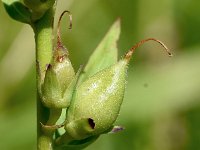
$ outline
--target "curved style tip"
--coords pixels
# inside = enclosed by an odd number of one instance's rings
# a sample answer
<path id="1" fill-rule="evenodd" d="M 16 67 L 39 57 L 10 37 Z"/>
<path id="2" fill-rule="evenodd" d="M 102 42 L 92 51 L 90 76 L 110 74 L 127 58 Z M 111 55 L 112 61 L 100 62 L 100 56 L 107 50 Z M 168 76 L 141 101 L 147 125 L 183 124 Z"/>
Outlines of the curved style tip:
<path id="1" fill-rule="evenodd" d="M 69 21 L 69 29 L 72 29 L 72 16 L 70 12 L 71 11 L 66 10 L 64 11 L 63 12 L 60 16 L 58 21 L 57 30 L 57 45 L 58 49 L 60 47 L 62 47 L 61 36 L 60 30 L 60 26 L 62 18 L 65 13 L 68 13 L 70 23 Z"/>
<path id="2" fill-rule="evenodd" d="M 169 57 L 173 56 L 173 55 L 164 43 L 159 40 L 158 40 L 154 38 L 149 38 L 144 40 L 143 40 L 139 42 L 135 45 L 126 53 L 124 58 L 129 62 L 131 58 L 133 53 L 134 53 L 135 49 L 139 47 L 146 42 L 151 40 L 152 41 L 158 42 L 165 50 L 167 53 Z"/>

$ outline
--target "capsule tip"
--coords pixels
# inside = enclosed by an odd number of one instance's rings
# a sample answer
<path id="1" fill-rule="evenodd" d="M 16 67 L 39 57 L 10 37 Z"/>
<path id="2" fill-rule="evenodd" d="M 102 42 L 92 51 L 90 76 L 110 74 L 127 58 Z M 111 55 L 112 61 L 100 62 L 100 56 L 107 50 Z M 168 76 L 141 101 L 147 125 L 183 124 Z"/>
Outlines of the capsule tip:
<path id="1" fill-rule="evenodd" d="M 158 40 L 154 38 L 149 38 L 144 40 L 143 40 L 139 42 L 135 45 L 126 53 L 124 59 L 125 57 L 125 61 L 126 59 L 128 63 L 129 62 L 131 58 L 133 53 L 134 53 L 135 49 L 136 49 L 146 42 L 151 40 L 152 41 L 158 42 L 166 51 L 169 57 L 172 57 L 173 55 L 171 52 L 164 43 L 159 40 Z"/>
<path id="2" fill-rule="evenodd" d="M 173 54 L 170 52 L 168 52 L 168 56 L 171 57 L 173 57 Z"/>

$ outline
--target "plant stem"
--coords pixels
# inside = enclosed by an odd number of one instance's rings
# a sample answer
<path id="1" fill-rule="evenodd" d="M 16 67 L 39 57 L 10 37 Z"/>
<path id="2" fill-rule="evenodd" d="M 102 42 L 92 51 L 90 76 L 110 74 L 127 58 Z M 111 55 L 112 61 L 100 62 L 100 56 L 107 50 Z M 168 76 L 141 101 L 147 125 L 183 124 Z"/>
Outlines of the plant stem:
<path id="1" fill-rule="evenodd" d="M 40 122 L 41 123 L 46 124 L 46 123 L 49 118 L 49 111 L 46 107 L 45 108 L 41 102 L 40 97 L 40 87 L 45 74 L 46 65 L 50 63 L 52 57 L 53 43 L 52 38 L 53 40 L 53 23 L 55 11 L 53 7 L 47 11 L 43 17 L 32 25 L 33 28 L 35 33 L 36 53 L 36 60 L 37 66 L 38 68 L 36 73 L 37 85 L 37 134 L 38 150 L 52 150 L 53 148 L 53 132 L 46 132 L 42 131 Z"/>
<path id="2" fill-rule="evenodd" d="M 39 21 L 35 22 L 33 26 L 35 34 L 36 52 L 36 61 L 39 62 L 40 67 L 42 75 L 42 77 L 45 72 L 46 66 L 48 64 L 49 64 L 52 57 L 53 43 L 52 38 L 53 40 L 53 27 L 54 15 L 54 11 L 53 9 L 49 9 L 45 14 Z"/>

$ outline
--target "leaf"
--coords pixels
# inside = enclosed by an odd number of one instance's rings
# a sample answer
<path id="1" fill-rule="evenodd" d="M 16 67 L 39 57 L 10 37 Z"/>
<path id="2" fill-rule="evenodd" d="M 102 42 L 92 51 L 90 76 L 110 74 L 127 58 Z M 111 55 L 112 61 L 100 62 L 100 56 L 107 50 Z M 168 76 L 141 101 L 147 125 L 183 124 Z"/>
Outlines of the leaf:
<path id="1" fill-rule="evenodd" d="M 3 3 L 6 10 L 10 17 L 17 21 L 29 24 L 31 23 L 31 13 L 27 7 L 23 5 L 20 1 L 16 1 L 16 0 L 15 1 L 7 0 L 2 0 Z"/>
<path id="2" fill-rule="evenodd" d="M 108 32 L 90 57 L 88 62 L 85 67 L 83 73 L 80 78 L 79 80 L 79 84 L 80 83 L 84 81 L 99 71 L 104 69 L 116 63 L 117 62 L 118 52 L 117 46 L 117 42 L 119 38 L 120 32 L 120 20 L 118 19 L 112 26 Z"/>

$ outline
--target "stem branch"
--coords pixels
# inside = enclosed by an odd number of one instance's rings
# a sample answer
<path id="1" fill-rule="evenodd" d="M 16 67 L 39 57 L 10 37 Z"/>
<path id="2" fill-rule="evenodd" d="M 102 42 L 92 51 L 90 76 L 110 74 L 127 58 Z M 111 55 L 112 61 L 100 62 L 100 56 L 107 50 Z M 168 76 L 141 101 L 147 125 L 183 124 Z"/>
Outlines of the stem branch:
<path id="1" fill-rule="evenodd" d="M 53 40 L 53 25 L 55 10 L 54 8 L 50 8 L 45 14 L 42 18 L 33 24 L 32 25 L 35 34 L 36 52 L 36 60 L 37 66 L 39 69 L 38 68 L 36 73 L 37 85 L 37 132 L 38 150 L 52 150 L 53 148 L 53 132 L 49 133 L 50 132 L 44 132 L 42 131 L 40 123 L 46 124 L 47 120 L 48 118 L 49 120 L 49 109 L 43 106 L 40 99 L 40 92 L 41 84 L 43 81 L 45 75 L 46 65 L 50 63 L 52 57 L 53 43 L 52 38 Z"/>

